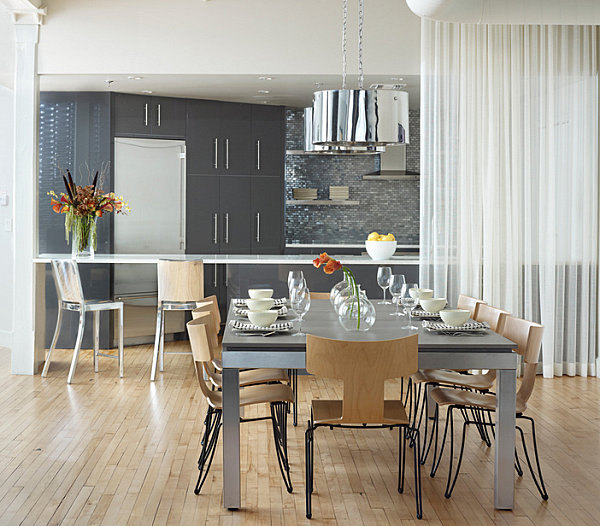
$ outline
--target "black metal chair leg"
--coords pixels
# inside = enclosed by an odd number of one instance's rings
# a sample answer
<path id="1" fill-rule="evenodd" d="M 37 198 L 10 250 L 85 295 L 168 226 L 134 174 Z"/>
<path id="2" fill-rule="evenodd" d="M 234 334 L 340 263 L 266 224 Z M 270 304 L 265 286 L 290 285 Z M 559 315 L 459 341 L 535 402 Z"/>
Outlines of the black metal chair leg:
<path id="1" fill-rule="evenodd" d="M 273 428 L 273 433 L 276 452 L 279 466 L 282 477 L 287 490 L 290 494 L 293 490 L 291 480 L 289 464 L 287 452 L 287 402 L 275 402 L 271 404 L 271 416 Z"/>
<path id="2" fill-rule="evenodd" d="M 453 434 L 453 429 L 452 430 L 451 441 L 450 465 L 445 495 L 446 498 L 450 498 L 455 485 L 459 474 L 463 456 L 466 432 L 466 430 L 468 423 L 464 421 L 461 443 L 461 447 L 457 464 L 456 470 L 451 485 L 450 484 L 451 477 L 452 473 L 452 460 L 453 452 L 452 454 Z M 451 429 L 453 427 L 453 423 L 451 421 Z"/>
<path id="3" fill-rule="evenodd" d="M 405 471 L 406 451 L 406 435 L 404 427 L 399 427 L 399 463 L 398 486 L 398 492 L 403 494 L 404 486 Z"/>
<path id="4" fill-rule="evenodd" d="M 311 421 L 309 421 L 305 433 L 305 472 L 306 476 L 305 483 L 306 511 L 306 517 L 311 520 L 312 514 L 312 508 L 313 476 L 314 463 L 313 460 L 313 430 Z"/>
<path id="5" fill-rule="evenodd" d="M 221 426 L 221 420 L 222 412 L 209 407 L 205 421 L 205 432 L 202 443 L 202 449 L 198 463 L 199 475 L 194 492 L 197 496 L 200 493 L 211 466 L 215 453 Z"/>
<path id="6" fill-rule="evenodd" d="M 432 467 L 430 474 L 431 477 L 434 477 L 436 473 L 443 455 L 443 451 L 445 446 L 446 438 L 448 430 L 449 420 L 451 417 L 451 406 L 449 406 L 447 413 L 445 426 L 442 440 L 438 455 L 436 457 L 438 442 L 439 414 L 437 415 L 438 423 L 436 429 L 436 443 L 433 462 Z M 438 411 L 437 407 L 435 411 Z"/>
<path id="7" fill-rule="evenodd" d="M 533 418 L 521 415 L 517 418 L 522 418 L 529 421 L 531 423 L 532 433 L 532 438 L 537 470 L 537 478 L 534 472 L 533 467 L 529 456 L 523 431 L 521 427 L 516 426 L 520 433 L 525 454 L 527 463 L 536 486 L 543 500 L 548 500 L 549 497 L 543 480 L 540 463 L 535 430 L 535 426 Z"/>
<path id="8" fill-rule="evenodd" d="M 295 427 L 297 426 L 298 410 L 298 373 L 297 369 L 293 369 L 293 388 L 292 386 L 294 396 L 293 409 L 293 426 Z"/>
<path id="9" fill-rule="evenodd" d="M 430 418 L 426 416 L 425 435 L 423 441 L 423 448 L 420 462 L 423 466 L 425 463 L 432 445 L 435 432 L 436 444 L 436 453 L 437 451 L 437 428 L 438 418 L 439 412 L 437 404 L 436 404 L 431 431 L 429 437 L 429 443 L 427 446 L 427 422 Z M 426 407 L 426 414 L 428 414 L 428 407 Z M 426 404 L 428 404 L 427 397 L 426 399 Z M 435 459 L 435 452 L 434 457 Z"/>
<path id="10" fill-rule="evenodd" d="M 519 477 L 521 477 L 523 476 L 523 472 L 522 468 L 518 454 L 516 447 L 515 448 L 515 470 L 516 470 Z"/>
<path id="11" fill-rule="evenodd" d="M 420 440 L 419 433 L 418 429 L 413 429 L 416 436 L 414 451 L 414 470 L 415 490 L 416 510 L 416 514 L 418 519 L 422 519 L 423 514 L 422 511 L 422 497 L 421 482 L 420 459 Z"/>

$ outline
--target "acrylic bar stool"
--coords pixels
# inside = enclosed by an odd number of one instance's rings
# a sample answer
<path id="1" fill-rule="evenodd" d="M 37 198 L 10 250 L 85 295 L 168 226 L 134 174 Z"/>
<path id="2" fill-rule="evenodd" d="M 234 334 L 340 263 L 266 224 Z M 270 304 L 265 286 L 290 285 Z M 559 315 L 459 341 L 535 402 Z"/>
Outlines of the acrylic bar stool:
<path id="1" fill-rule="evenodd" d="M 98 372 L 98 356 L 117 358 L 119 363 L 119 375 L 123 378 L 123 302 L 106 300 L 85 300 L 82 287 L 77 263 L 71 260 L 51 260 L 52 267 L 58 298 L 58 314 L 56 328 L 41 376 L 46 378 L 52 354 L 56 346 L 61 330 L 63 310 L 79 312 L 79 327 L 71 365 L 67 381 L 68 385 L 72 383 L 82 342 L 85 326 L 85 312 L 93 312 L 94 341 L 93 359 L 95 372 Z M 119 342 L 118 355 L 99 353 L 99 312 L 105 310 L 119 310 Z"/>
<path id="2" fill-rule="evenodd" d="M 187 311 L 196 309 L 204 299 L 204 283 L 203 264 L 202 260 L 194 261 L 159 260 L 157 265 L 158 279 L 158 299 L 156 332 L 152 366 L 151 371 L 151 381 L 155 381 L 158 366 L 162 373 L 164 367 L 164 319 L 166 310 Z M 191 352 L 167 352 L 166 354 L 191 354 Z"/>

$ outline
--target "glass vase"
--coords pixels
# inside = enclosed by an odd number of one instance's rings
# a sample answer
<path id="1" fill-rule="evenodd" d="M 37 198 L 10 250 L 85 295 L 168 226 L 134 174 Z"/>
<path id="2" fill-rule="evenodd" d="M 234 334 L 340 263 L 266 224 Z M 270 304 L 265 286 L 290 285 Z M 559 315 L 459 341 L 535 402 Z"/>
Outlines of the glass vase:
<path id="1" fill-rule="evenodd" d="M 73 259 L 78 258 L 93 258 L 94 256 L 97 241 L 96 234 L 96 216 L 75 216 L 71 222 L 71 256 Z"/>
<path id="2" fill-rule="evenodd" d="M 348 287 L 348 282 L 344 279 L 332 287 L 331 291 L 330 292 L 330 301 L 333 306 L 335 301 L 335 300 L 338 295 L 340 292 Z"/>
<path id="3" fill-rule="evenodd" d="M 339 314 L 339 309 L 348 298 L 354 295 L 354 291 L 353 287 L 348 284 L 347 283 L 345 288 L 341 288 L 335 297 L 333 301 L 333 307 L 336 314 Z"/>
<path id="4" fill-rule="evenodd" d="M 374 325 L 376 318 L 376 313 L 375 308 L 371 301 L 367 298 L 366 293 L 358 287 L 358 295 L 352 294 L 345 299 L 343 303 L 339 306 L 338 313 L 338 319 L 343 328 L 348 331 L 368 331 Z"/>

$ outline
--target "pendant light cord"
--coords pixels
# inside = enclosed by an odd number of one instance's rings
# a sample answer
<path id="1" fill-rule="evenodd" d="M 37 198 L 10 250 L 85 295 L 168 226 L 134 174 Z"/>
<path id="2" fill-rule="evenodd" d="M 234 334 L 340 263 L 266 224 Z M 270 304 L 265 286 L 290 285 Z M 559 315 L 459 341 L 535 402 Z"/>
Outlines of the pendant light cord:
<path id="1" fill-rule="evenodd" d="M 346 90 L 347 84 L 346 85 L 347 72 L 347 24 L 348 4 L 348 0 L 343 0 L 343 16 L 342 39 L 342 89 Z"/>
<path id="2" fill-rule="evenodd" d="M 363 65 L 362 55 L 363 53 L 363 33 L 364 11 L 364 0 L 359 0 L 359 21 L 358 44 L 358 58 L 359 80 L 359 89 L 362 90 L 364 82 Z"/>

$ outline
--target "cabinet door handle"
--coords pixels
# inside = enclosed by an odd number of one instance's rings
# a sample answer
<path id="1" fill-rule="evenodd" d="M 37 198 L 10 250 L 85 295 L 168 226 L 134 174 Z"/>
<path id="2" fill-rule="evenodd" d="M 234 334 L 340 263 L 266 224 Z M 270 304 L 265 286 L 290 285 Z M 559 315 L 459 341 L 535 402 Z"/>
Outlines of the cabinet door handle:
<path id="1" fill-rule="evenodd" d="M 145 104 L 144 115 L 144 125 L 147 126 L 148 126 L 148 103 Z"/>
<path id="2" fill-rule="evenodd" d="M 217 169 L 218 169 L 218 138 L 214 138 L 214 168 Z"/>
<path id="3" fill-rule="evenodd" d="M 260 170 L 261 168 L 261 158 L 260 160 L 261 151 L 260 140 L 257 140 L 257 170 Z"/>
<path id="4" fill-rule="evenodd" d="M 216 212 L 213 216 L 213 244 L 217 245 L 218 241 L 218 215 Z"/>
<path id="5" fill-rule="evenodd" d="M 228 137 L 225 141 L 225 148 L 226 146 L 225 155 L 225 167 L 228 171 L 229 167 L 229 140 Z"/>
<path id="6" fill-rule="evenodd" d="M 225 238 L 224 240 L 227 245 L 229 242 L 229 214 L 227 213 L 225 213 Z"/>
<path id="7" fill-rule="evenodd" d="M 160 127 L 161 125 L 161 104 L 158 104 L 157 107 L 157 126 Z"/>
<path id="8" fill-rule="evenodd" d="M 260 214 L 261 213 L 257 212 L 256 217 L 256 229 L 257 227 L 256 242 L 259 243 L 260 241 Z"/>
<path id="9" fill-rule="evenodd" d="M 216 288 L 218 284 L 217 278 L 218 268 L 217 264 L 215 262 L 214 266 L 213 285 Z"/>

